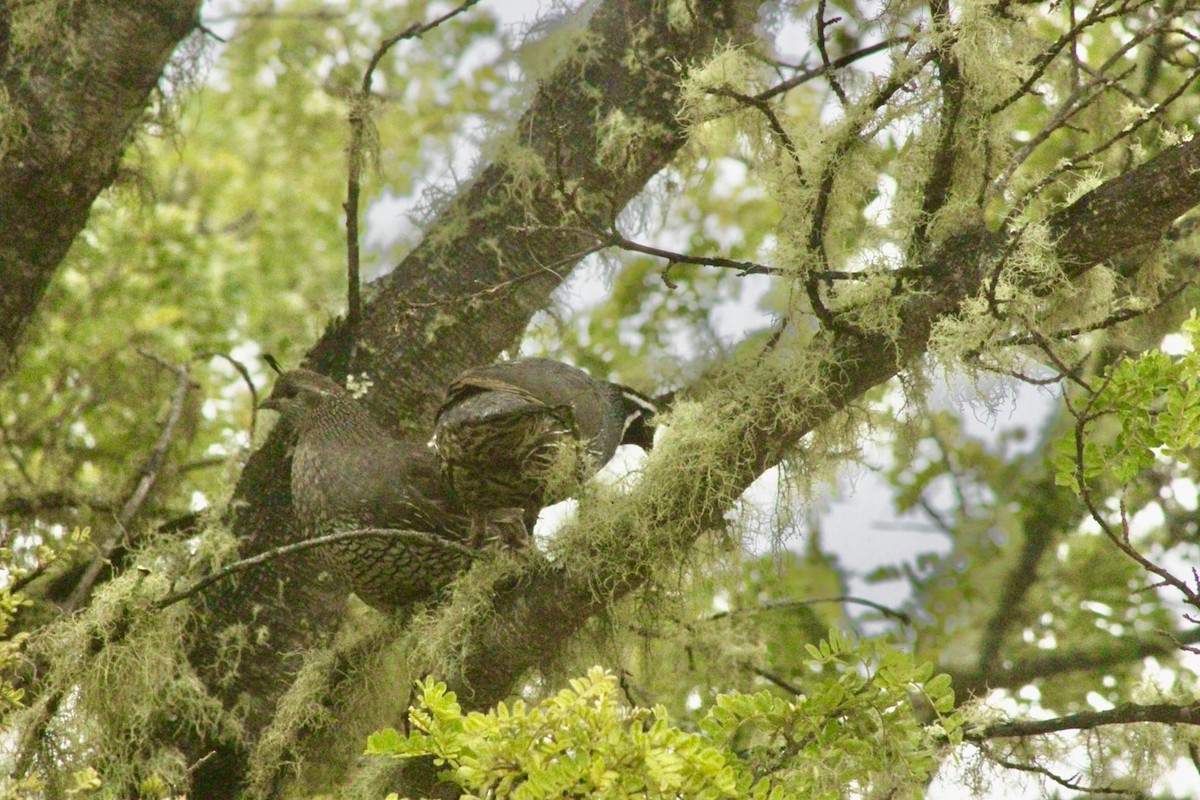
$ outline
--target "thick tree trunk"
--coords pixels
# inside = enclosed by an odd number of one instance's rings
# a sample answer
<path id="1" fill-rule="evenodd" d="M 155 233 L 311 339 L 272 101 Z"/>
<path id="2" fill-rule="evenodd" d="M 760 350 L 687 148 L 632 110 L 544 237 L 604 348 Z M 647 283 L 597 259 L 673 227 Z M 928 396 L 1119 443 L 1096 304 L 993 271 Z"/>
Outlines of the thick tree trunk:
<path id="1" fill-rule="evenodd" d="M 41 29 L 31 29 L 21 16 L 45 13 L 37 4 L 0 4 L 0 143 L 4 148 L 0 155 L 0 380 L 13 367 L 18 344 L 59 263 L 86 222 L 93 200 L 114 180 L 124 150 L 137 128 L 163 71 L 176 47 L 196 26 L 200 0 L 156 0 L 144 2 L 104 1 L 65 4 L 63 15 Z M 14 30 L 24 34 L 14 40 Z"/>

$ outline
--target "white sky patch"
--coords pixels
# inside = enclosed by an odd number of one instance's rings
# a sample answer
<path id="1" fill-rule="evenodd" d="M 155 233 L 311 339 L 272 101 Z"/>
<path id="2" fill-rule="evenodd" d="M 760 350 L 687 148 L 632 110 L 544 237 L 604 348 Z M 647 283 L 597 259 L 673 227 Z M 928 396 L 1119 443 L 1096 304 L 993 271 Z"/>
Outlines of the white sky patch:
<path id="1" fill-rule="evenodd" d="M 190 511 L 196 513 L 201 512 L 209 508 L 211 504 L 209 499 L 203 492 L 197 491 L 193 491 L 189 501 L 189 507 Z"/>
<path id="2" fill-rule="evenodd" d="M 741 341 L 751 332 L 768 327 L 773 322 L 773 315 L 762 310 L 761 303 L 772 287 L 773 282 L 769 275 L 749 275 L 739 279 L 737 295 L 723 302 L 710 313 L 710 322 L 721 342 L 731 345 Z"/>
<path id="3" fill-rule="evenodd" d="M 1177 478 L 1170 482 L 1169 487 L 1171 496 L 1176 503 L 1188 512 L 1197 510 L 1200 493 L 1195 482 L 1187 479 Z"/>
<path id="4" fill-rule="evenodd" d="M 1193 349 L 1191 343 L 1187 337 L 1181 334 L 1176 333 L 1172 333 L 1165 336 L 1160 345 L 1160 349 L 1165 353 L 1169 355 L 1183 355 L 1189 352 Z"/>
<path id="5" fill-rule="evenodd" d="M 1106 604 L 1095 601 L 1085 600 L 1080 603 L 1080 608 L 1105 617 L 1111 617 L 1113 613 L 1112 607 Z"/>
<path id="6" fill-rule="evenodd" d="M 1165 521 L 1165 516 L 1159 503 L 1151 502 L 1140 509 L 1130 518 L 1129 523 L 1130 535 L 1135 538 L 1151 533 L 1161 528 Z"/>

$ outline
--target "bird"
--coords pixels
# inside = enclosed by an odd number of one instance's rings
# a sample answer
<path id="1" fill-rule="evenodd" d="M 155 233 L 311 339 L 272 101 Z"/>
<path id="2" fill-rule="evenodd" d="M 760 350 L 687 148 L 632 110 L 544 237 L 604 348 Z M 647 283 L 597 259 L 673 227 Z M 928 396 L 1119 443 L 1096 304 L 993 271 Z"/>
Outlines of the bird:
<path id="1" fill-rule="evenodd" d="M 294 511 L 307 538 L 353 531 L 373 531 L 380 535 L 347 539 L 318 549 L 327 567 L 366 603 L 388 613 L 432 599 L 471 563 L 469 516 L 445 481 L 437 457 L 425 446 L 395 438 L 335 380 L 313 371 L 299 368 L 279 374 L 270 396 L 258 407 L 278 411 L 294 437 L 290 478 Z"/>
<path id="2" fill-rule="evenodd" d="M 542 507 L 567 498 L 560 484 L 556 493 L 553 472 L 565 446 L 574 449 L 576 481 L 581 482 L 609 461 L 620 444 L 636 444 L 648 450 L 652 446 L 656 405 L 651 399 L 625 386 L 595 379 L 583 370 L 560 361 L 542 358 L 523 358 L 465 370 L 450 384 L 436 416 L 432 445 L 439 456 L 447 482 L 459 493 L 471 512 L 473 536 L 506 540 L 510 544 L 525 543 Z"/>

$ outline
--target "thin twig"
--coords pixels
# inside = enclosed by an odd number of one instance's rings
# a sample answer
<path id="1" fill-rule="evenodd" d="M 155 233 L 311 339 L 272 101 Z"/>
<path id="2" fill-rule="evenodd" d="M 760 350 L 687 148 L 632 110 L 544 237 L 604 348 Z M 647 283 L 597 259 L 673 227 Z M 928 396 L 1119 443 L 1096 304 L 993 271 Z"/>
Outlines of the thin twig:
<path id="1" fill-rule="evenodd" d="M 1006 217 L 1014 220 L 1034 198 L 1040 195 L 1044 189 L 1060 179 L 1064 174 L 1087 167 L 1091 159 L 1109 149 L 1120 141 L 1130 137 L 1146 124 L 1163 116 L 1168 108 L 1191 87 L 1200 75 L 1200 70 L 1196 70 L 1162 101 L 1155 105 L 1153 112 L 1144 114 L 1100 144 L 1085 152 L 1079 154 L 1052 170 L 1018 200 Z"/>
<path id="2" fill-rule="evenodd" d="M 1161 578 L 1163 582 L 1181 593 L 1189 604 L 1200 609 L 1200 595 L 1183 581 L 1164 568 L 1146 558 L 1131 545 L 1127 514 L 1124 499 L 1120 500 L 1121 530 L 1119 534 L 1100 512 L 1086 479 L 1084 454 L 1087 425 L 1095 418 L 1092 413 L 1093 406 L 1112 378 L 1115 371 L 1110 373 L 1103 386 L 1097 391 L 1092 393 L 1089 401 L 1082 413 L 1075 413 L 1076 423 L 1074 431 L 1075 447 L 1075 476 L 1080 496 L 1091 517 L 1101 529 L 1105 536 L 1116 545 L 1118 549 L 1141 566 L 1146 571 Z"/>
<path id="3" fill-rule="evenodd" d="M 751 664 L 743 665 L 751 672 L 789 693 L 795 696 L 801 696 L 804 694 L 801 689 L 780 676 L 761 668 Z"/>
<path id="4" fill-rule="evenodd" d="M 183 411 L 187 396 L 192 384 L 187 366 L 172 364 L 152 353 L 139 349 L 139 354 L 176 374 L 176 383 L 167 417 L 155 443 L 140 469 L 140 477 L 133 491 L 122 507 L 116 518 L 116 529 L 83 574 L 64 605 L 64 613 L 70 614 L 84 603 L 90 594 L 101 572 L 116 548 L 123 540 L 132 522 L 145 503 L 164 463 Z"/>
<path id="5" fill-rule="evenodd" d="M 762 92 L 754 97 L 759 100 L 766 100 L 775 97 L 801 85 L 815 78 L 828 74 L 835 69 L 839 69 L 864 58 L 903 42 L 911 41 L 910 37 L 893 37 L 860 49 L 814 69 L 807 70 Z"/>
<path id="6" fill-rule="evenodd" d="M 255 436 L 258 407 L 259 403 L 258 392 L 249 370 L 244 363 L 225 353 L 210 351 L 198 354 L 197 359 L 212 358 L 218 358 L 226 361 L 237 371 L 248 388 L 251 395 L 251 420 L 249 428 L 249 435 L 250 441 L 254 441 Z"/>
<path id="7" fill-rule="evenodd" d="M 1064 778 L 1044 767 L 1034 764 L 1024 764 L 1007 760 L 985 749 L 986 756 L 996 764 L 1005 768 L 1040 775 L 1068 789 L 1083 793 L 1091 793 L 1111 795 L 1121 795 L 1136 794 L 1106 787 L 1102 788 L 1084 786 L 1077 781 L 1081 776 L 1077 774 L 1072 778 Z"/>
<path id="8" fill-rule="evenodd" d="M 643 244 L 630 240 L 614 230 L 611 236 L 606 241 L 604 246 L 610 246 L 633 252 L 636 252 L 665 259 L 672 264 L 681 263 L 736 269 L 739 277 L 758 274 L 771 275 L 784 274 L 780 269 L 746 261 L 741 261 L 719 257 L 708 257 L 692 256 Z"/>
<path id="9" fill-rule="evenodd" d="M 1075 24 L 1030 63 L 1034 68 L 1022 85 L 1006 98 L 987 109 L 986 116 L 991 117 L 999 113 L 1030 92 L 1044 74 L 1046 70 L 1066 45 L 1073 42 L 1077 35 L 1085 28 L 1113 17 L 1122 17 L 1146 2 L 1141 2 L 1130 9 L 1124 4 L 1117 10 L 1104 12 L 1105 5 L 1097 4 L 1088 15 Z"/>
<path id="10" fill-rule="evenodd" d="M 1003 173 L 991 186 L 991 197 L 1001 196 L 1006 191 L 1012 177 L 1020 166 L 1031 156 L 1033 152 L 1053 134 L 1065 126 L 1071 118 L 1090 105 L 1107 90 L 1137 70 L 1135 65 L 1113 76 L 1104 74 L 1119 63 L 1129 51 L 1166 24 L 1166 21 L 1151 25 L 1118 48 L 1095 70 L 1098 76 L 1080 85 L 1065 98 L 1051 119 L 1013 155 Z M 1015 203 L 1006 220 L 1006 224 L 1012 221 L 1019 210 L 1024 208 L 1030 196 L 1028 192 L 1022 199 Z M 1128 135 L 1123 130 L 1118 138 Z"/>
<path id="11" fill-rule="evenodd" d="M 816 12 L 816 43 L 823 67 L 828 77 L 828 82 L 844 108 L 848 103 L 848 97 L 833 73 L 832 63 L 829 58 L 826 46 L 826 28 L 828 24 L 840 22 L 841 16 L 826 20 L 825 16 L 827 0 L 818 0 L 818 6 Z"/>
<path id="12" fill-rule="evenodd" d="M 819 182 L 819 187 L 810 219 L 810 227 L 807 242 L 809 249 L 819 257 L 819 269 L 809 273 L 805 280 L 805 289 L 814 314 L 827 330 L 836 331 L 843 328 L 821 299 L 818 282 L 814 275 L 821 271 L 829 271 L 830 266 L 825 241 L 826 216 L 835 184 L 836 173 L 842 158 L 859 139 L 861 127 L 845 131 L 825 160 Z M 865 105 L 875 111 L 883 107 L 911 78 L 922 70 L 934 57 L 934 53 L 930 52 L 882 85 Z"/>
<path id="13" fill-rule="evenodd" d="M 707 93 L 716 96 L 724 97 L 736 100 L 759 111 L 767 118 L 769 126 L 784 148 L 793 164 L 794 173 L 802 185 L 804 181 L 803 170 L 799 154 L 794 142 L 782 124 L 771 105 L 767 100 L 754 96 L 747 95 L 727 87 L 707 89 Z"/>
<path id="14" fill-rule="evenodd" d="M 351 107 L 349 115 L 350 131 L 349 157 L 346 200 L 343 206 L 346 216 L 347 266 L 348 293 L 347 324 L 352 340 L 356 340 L 361 316 L 360 260 L 358 220 L 364 143 L 369 116 L 374 72 L 382 59 L 393 46 L 402 41 L 419 37 L 477 4 L 481 0 L 465 0 L 453 9 L 427 23 L 415 23 L 399 33 L 385 39 L 375 51 L 364 73 L 359 91 L 351 100 Z"/>
<path id="15" fill-rule="evenodd" d="M 1068 339 L 1087 333 L 1103 330 L 1146 315 L 1162 308 L 1185 290 L 1193 285 L 1193 281 L 1185 280 L 1165 294 L 1153 306 L 1137 309 L 1131 308 L 1116 312 L 1102 320 L 1089 325 L 1063 329 L 1050 334 L 1051 338 L 1058 340 Z M 1035 344 L 1035 337 L 1030 334 L 1012 335 L 996 343 L 1001 346 L 1026 345 Z"/>
<path id="16" fill-rule="evenodd" d="M 321 536 L 292 543 L 265 551 L 254 556 L 231 563 L 215 573 L 200 580 L 187 589 L 172 593 L 161 599 L 155 604 L 155 608 L 160 610 L 195 595 L 216 583 L 232 575 L 267 563 L 275 559 L 301 551 L 357 539 L 382 539 L 404 541 L 421 545 L 433 545 L 458 552 L 469 559 L 478 555 L 478 551 L 454 541 L 434 534 L 410 530 L 392 529 L 360 529 Z"/>
<path id="17" fill-rule="evenodd" d="M 802 600 L 790 600 L 768 601 L 762 603 L 755 607 L 713 613 L 706 620 L 715 621 L 726 617 L 741 616 L 768 611 L 790 610 L 805 607 L 816 604 L 831 603 L 858 604 L 877 610 L 886 617 L 894 619 L 908 625 L 912 623 L 911 617 L 904 612 L 893 609 L 871 600 L 852 596 L 830 596 L 832 597 L 814 598 Z"/>

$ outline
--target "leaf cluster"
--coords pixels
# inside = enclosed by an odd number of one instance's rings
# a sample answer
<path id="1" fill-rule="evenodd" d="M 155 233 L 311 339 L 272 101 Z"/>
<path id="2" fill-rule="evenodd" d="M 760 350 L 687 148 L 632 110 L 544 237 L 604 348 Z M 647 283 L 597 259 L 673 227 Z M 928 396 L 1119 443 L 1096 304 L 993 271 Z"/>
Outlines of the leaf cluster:
<path id="1" fill-rule="evenodd" d="M 1185 354 L 1173 356 L 1157 349 L 1119 362 L 1108 371 L 1098 391 L 1090 397 L 1081 417 L 1081 426 L 1088 427 L 1109 416 L 1119 428 L 1109 437 L 1090 436 L 1081 441 L 1063 440 L 1058 445 L 1057 474 L 1060 483 L 1077 487 L 1080 475 L 1086 481 L 1102 479 L 1121 485 L 1130 483 L 1160 460 L 1187 460 L 1190 452 L 1200 445 L 1200 355 L 1194 346 L 1200 323 L 1193 310 L 1192 318 L 1181 327 L 1191 345 Z M 1082 446 L 1082 464 L 1077 462 L 1077 448 Z"/>
<path id="2" fill-rule="evenodd" d="M 949 678 L 894 648 L 849 639 L 834 629 L 818 646 L 808 646 L 813 669 L 830 669 L 830 676 L 814 683 L 810 694 L 788 699 L 769 692 L 721 694 L 693 731 L 673 725 L 664 706 L 627 708 L 618 702 L 618 679 L 597 666 L 562 691 L 530 708 L 521 700 L 483 712 L 463 713 L 454 693 L 432 679 L 420 682 L 419 706 L 410 711 L 408 736 L 387 728 L 368 738 L 368 755 L 408 758 L 430 756 L 469 797 L 543 798 L 547 797 L 662 798 L 835 798 L 848 786 L 885 786 L 908 794 L 932 774 L 940 745 L 961 740 L 962 728 Z"/>

